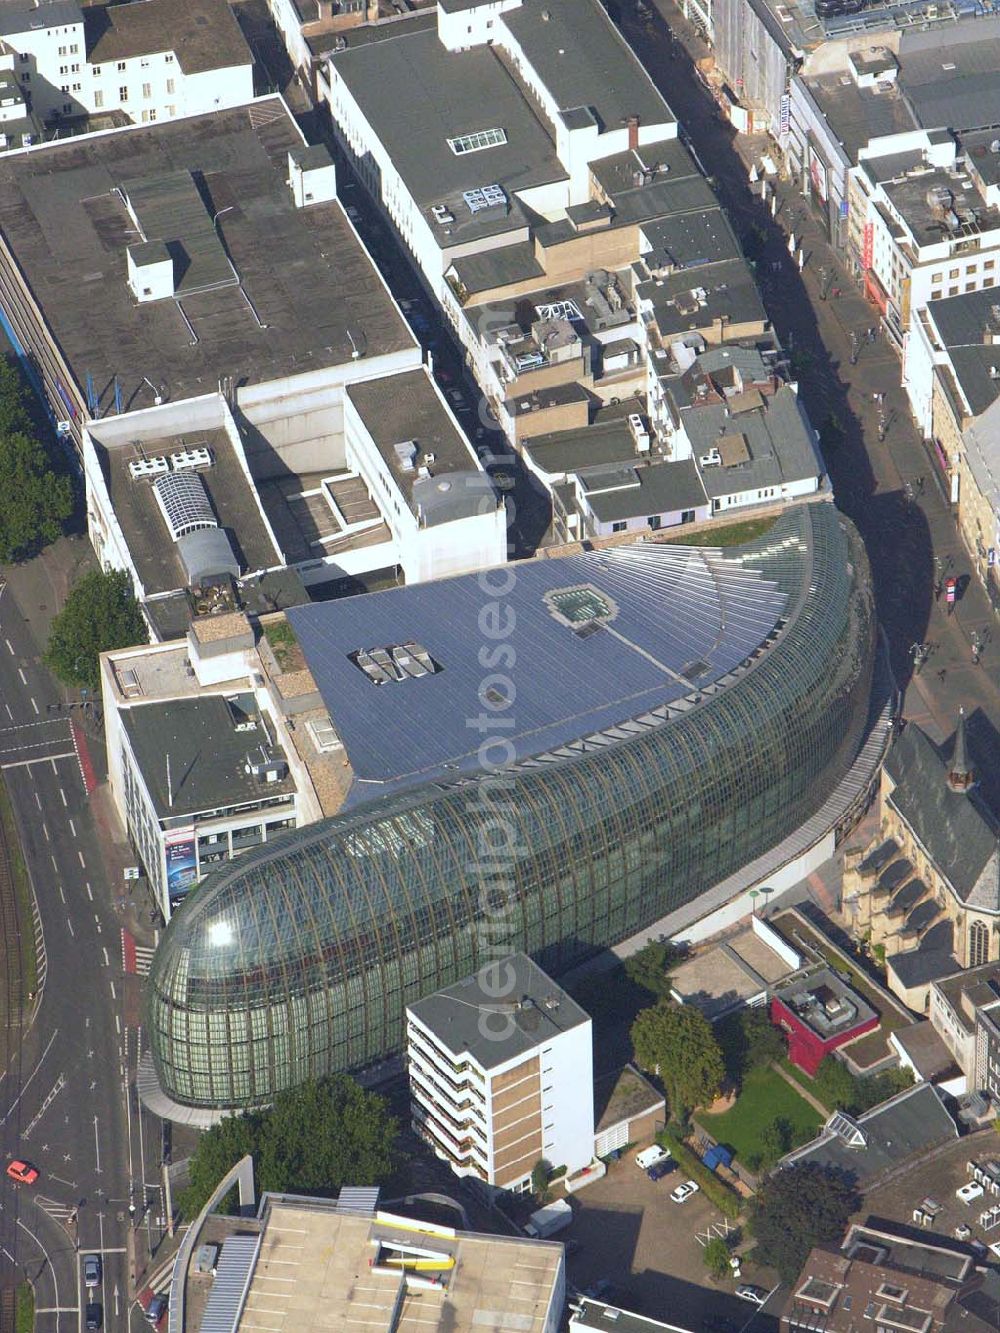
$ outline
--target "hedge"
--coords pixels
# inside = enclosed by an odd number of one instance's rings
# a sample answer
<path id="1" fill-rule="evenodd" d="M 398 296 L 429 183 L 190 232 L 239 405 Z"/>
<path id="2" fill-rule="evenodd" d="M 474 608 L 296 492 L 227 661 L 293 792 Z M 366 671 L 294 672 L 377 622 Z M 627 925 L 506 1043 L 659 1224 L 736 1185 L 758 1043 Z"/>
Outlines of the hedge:
<path id="1" fill-rule="evenodd" d="M 741 1215 L 744 1201 L 737 1193 L 713 1172 L 704 1166 L 701 1160 L 684 1144 L 668 1131 L 662 1131 L 658 1137 L 659 1143 L 668 1149 L 677 1163 L 696 1183 L 709 1200 L 728 1218 L 735 1219 Z"/>

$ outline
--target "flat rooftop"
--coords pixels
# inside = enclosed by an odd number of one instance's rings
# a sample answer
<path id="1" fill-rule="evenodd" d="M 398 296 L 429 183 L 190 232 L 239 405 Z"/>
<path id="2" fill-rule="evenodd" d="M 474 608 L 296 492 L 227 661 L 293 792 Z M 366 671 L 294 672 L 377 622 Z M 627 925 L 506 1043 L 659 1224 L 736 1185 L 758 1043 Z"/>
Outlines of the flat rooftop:
<path id="1" fill-rule="evenodd" d="M 592 112 L 602 130 L 617 130 L 629 116 L 636 115 L 642 125 L 674 123 L 675 118 L 646 72 L 597 0 L 545 0 L 545 4 L 529 2 L 504 14 L 502 20 L 563 113 L 585 107 Z"/>
<path id="2" fill-rule="evenodd" d="M 292 796 L 297 788 L 291 775 L 269 782 L 245 772 L 247 762 L 260 762 L 262 744 L 269 759 L 284 760 L 281 748 L 267 744 L 267 733 L 258 722 L 254 730 L 236 729 L 259 714 L 253 695 L 248 693 L 225 698 L 219 695 L 142 704 L 122 711 L 121 721 L 159 817 L 165 819 L 249 803 L 280 795 Z M 167 756 L 171 773 L 168 786 Z"/>
<path id="3" fill-rule="evenodd" d="M 346 392 L 386 465 L 413 511 L 423 513 L 428 525 L 482 511 L 483 504 L 496 508 L 497 499 L 472 447 L 453 420 L 423 367 L 418 369 L 349 386 Z"/>
<path id="4" fill-rule="evenodd" d="M 993 13 L 971 21 L 965 20 L 949 23 L 946 29 L 931 27 L 927 31 L 909 30 L 902 36 L 899 51 L 899 81 L 921 124 L 926 128 L 947 127 L 954 132 L 982 128 L 1000 123 L 1000 86 L 995 76 L 1000 64 L 1000 19 Z M 948 9 L 942 5 L 942 18 Z"/>
<path id="5" fill-rule="evenodd" d="M 761 648 L 786 610 L 788 598 L 743 555 L 667 544 L 637 543 L 611 549 L 518 563 L 516 584 L 503 604 L 513 611 L 510 637 L 517 661 L 508 671 L 516 693 L 515 727 L 505 732 L 519 760 L 579 743 L 581 738 L 675 702 L 699 697 L 702 689 L 732 672 Z M 464 576 L 291 609 L 286 614 L 355 772 L 357 797 L 477 769 L 480 737 L 465 721 L 483 710 L 480 618 L 488 601 L 478 576 Z M 356 661 L 357 652 L 408 644 L 422 644 L 436 670 L 376 685 Z M 573 663 L 574 690 L 563 688 L 568 663 Z"/>
<path id="6" fill-rule="evenodd" d="M 966 996 L 975 1009 L 1000 1002 L 1000 961 L 963 971 L 935 983 L 947 1000 L 957 1018 L 970 1034 L 976 1025 L 973 1018 L 963 1005 L 963 996 Z"/>
<path id="7" fill-rule="evenodd" d="M 829 1039 L 879 1017 L 876 1010 L 857 992 L 850 987 L 830 968 L 822 968 L 776 990 L 775 997 L 821 1038 Z"/>
<path id="8" fill-rule="evenodd" d="M 216 429 L 143 441 L 142 446 L 105 447 L 99 443 L 100 422 L 92 429 L 96 453 L 114 509 L 147 597 L 187 587 L 186 574 L 152 489 L 152 479 L 131 477 L 129 464 L 200 447 L 209 449 L 213 465 L 198 470 L 220 527 L 224 529 L 244 573 L 266 569 L 280 563 L 280 556 L 267 532 L 255 496 L 224 430 Z"/>
<path id="9" fill-rule="evenodd" d="M 493 1333 L 516 1328 L 519 1333 L 543 1333 L 563 1267 L 563 1248 L 559 1244 L 467 1233 L 449 1234 L 446 1228 L 424 1233 L 419 1223 L 403 1218 L 394 1226 L 392 1214 L 354 1215 L 315 1203 L 303 1204 L 271 1197 L 266 1215 L 263 1238 L 238 1329 L 242 1333 L 265 1327 L 275 1333 L 329 1333 L 330 1328 L 357 1333 L 383 1333 L 389 1328 L 405 1333 Z M 381 1271 L 372 1261 L 393 1253 L 393 1241 L 442 1254 L 441 1287 L 406 1290 L 397 1309 L 400 1286 L 399 1270 Z"/>
<path id="10" fill-rule="evenodd" d="M 173 50 L 183 74 L 194 74 L 240 65 L 252 66 L 253 57 L 231 8 L 214 0 L 134 0 L 126 4 L 88 5 L 82 10 L 88 59 L 93 65 Z"/>
<path id="11" fill-rule="evenodd" d="M 787 384 L 767 398 L 755 390 L 729 399 L 727 404 L 693 405 L 684 412 L 684 426 L 691 441 L 702 484 L 710 498 L 789 484 L 823 475 L 824 467 L 818 454 L 813 431 L 798 394 Z M 714 448 L 722 462 L 704 464 Z"/>
<path id="12" fill-rule="evenodd" d="M 591 1021 L 585 1011 L 524 953 L 515 953 L 448 987 L 409 1005 L 408 1009 L 452 1054 L 469 1054 L 485 1071 L 526 1055 L 560 1035 Z"/>
<path id="13" fill-rule="evenodd" d="M 528 220 L 513 195 L 519 190 L 566 179 L 567 173 L 557 157 L 550 134 L 492 46 L 451 53 L 442 45 L 435 29 L 403 23 L 383 40 L 331 53 L 330 67 L 344 80 L 418 205 L 424 209 L 447 204 L 455 221 L 443 225 L 431 220 L 432 232 L 443 248 L 528 226 Z M 483 150 L 455 154 L 447 140 L 491 129 L 503 131 L 503 141 Z M 505 193 L 501 203 L 472 212 L 462 194 L 492 184 L 499 185 Z"/>
<path id="14" fill-rule="evenodd" d="M 596 1078 L 594 1086 L 595 1114 L 595 1132 L 600 1133 L 626 1120 L 632 1120 L 664 1106 L 664 1097 L 631 1064 Z"/>
<path id="15" fill-rule="evenodd" d="M 957 220 L 952 229 L 943 233 L 956 240 L 973 237 L 1000 227 L 1000 209 L 987 205 L 974 185 L 961 183 L 970 179 L 961 172 L 936 169 L 931 171 L 922 170 L 893 181 L 884 181 L 882 187 L 887 197 L 910 229 L 917 246 L 940 244 L 942 237 L 942 209 L 931 202 L 931 191 L 946 192 L 951 201 L 950 210 Z"/>
<path id="16" fill-rule="evenodd" d="M 53 143 L 25 152 L 0 155 L 0 231 L 81 389 L 91 375 L 103 411 L 113 410 L 115 376 L 125 408 L 151 406 L 156 391 L 173 400 L 215 392 L 222 376 L 250 385 L 351 362 L 355 346 L 371 356 L 413 348 L 414 339 L 337 201 L 296 209 L 285 180 L 288 150 L 302 147 L 302 137 L 279 97 L 267 97 L 242 108 Z M 217 214 L 217 232 L 243 284 L 137 305 L 127 284 L 127 248 L 141 239 L 117 191 L 127 182 L 161 180 L 189 172 L 209 220 Z"/>
<path id="17" fill-rule="evenodd" d="M 720 943 L 699 951 L 671 970 L 671 989 L 682 1002 L 696 1007 L 713 1021 L 788 976 L 793 969 L 750 928 L 744 928 Z"/>
<path id="18" fill-rule="evenodd" d="M 766 328 L 767 316 L 752 273 L 744 259 L 739 257 L 679 271 L 660 280 L 641 283 L 638 288 L 640 298 L 650 302 L 661 339 L 665 342 L 695 330 L 710 328 L 721 320 L 728 327 L 754 323 Z"/>

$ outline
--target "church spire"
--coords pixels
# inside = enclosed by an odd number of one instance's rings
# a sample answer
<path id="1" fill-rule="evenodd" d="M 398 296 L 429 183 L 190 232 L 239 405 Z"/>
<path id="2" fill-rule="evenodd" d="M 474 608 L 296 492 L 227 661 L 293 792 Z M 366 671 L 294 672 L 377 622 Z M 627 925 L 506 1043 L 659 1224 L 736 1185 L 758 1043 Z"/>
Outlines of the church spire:
<path id="1" fill-rule="evenodd" d="M 964 708 L 960 708 L 953 752 L 946 779 L 950 790 L 960 793 L 967 792 L 974 784 L 975 779 L 974 770 L 968 754 Z"/>

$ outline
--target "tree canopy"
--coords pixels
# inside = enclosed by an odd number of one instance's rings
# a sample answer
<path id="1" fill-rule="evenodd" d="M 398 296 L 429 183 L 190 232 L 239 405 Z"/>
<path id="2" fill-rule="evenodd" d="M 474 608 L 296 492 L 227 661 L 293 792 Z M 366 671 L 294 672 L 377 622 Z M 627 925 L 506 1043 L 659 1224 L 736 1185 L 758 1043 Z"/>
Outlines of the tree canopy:
<path id="1" fill-rule="evenodd" d="M 71 478 L 56 472 L 43 443 L 37 438 L 28 408 L 26 390 L 20 373 L 8 359 L 0 356 L 0 478 L 0 562 L 8 562 L 28 557 L 43 544 L 57 539 L 74 508 Z"/>
<path id="2" fill-rule="evenodd" d="M 730 1275 L 732 1270 L 731 1266 L 729 1249 L 726 1243 L 722 1238 L 716 1236 L 707 1241 L 703 1249 L 702 1254 L 704 1264 L 711 1277 L 720 1280 Z"/>
<path id="3" fill-rule="evenodd" d="M 754 1069 L 768 1066 L 786 1055 L 787 1045 L 783 1032 L 771 1022 L 767 1008 L 743 1008 L 725 1017 L 717 1025 L 717 1035 L 723 1050 L 728 1076 L 738 1084 Z"/>
<path id="4" fill-rule="evenodd" d="M 127 572 L 114 570 L 109 572 L 93 571 L 83 576 L 72 588 L 60 613 L 54 618 L 45 657 L 46 664 L 66 684 L 96 691 L 99 687 L 99 653 L 148 642 L 148 632 Z"/>
<path id="5" fill-rule="evenodd" d="M 624 966 L 627 976 L 638 986 L 659 997 L 666 997 L 670 990 L 670 970 L 683 956 L 683 952 L 666 941 L 652 940 L 645 946 L 625 959 Z"/>
<path id="6" fill-rule="evenodd" d="M 845 1064 L 834 1056 L 826 1056 L 815 1074 L 815 1092 L 828 1107 L 858 1114 L 871 1108 L 913 1085 L 913 1072 L 904 1068 L 891 1069 L 875 1075 L 856 1077 L 848 1070 Z"/>
<path id="7" fill-rule="evenodd" d="M 752 1229 L 757 1241 L 756 1255 L 763 1263 L 775 1268 L 784 1281 L 792 1281 L 798 1276 L 811 1249 L 817 1244 L 841 1240 L 850 1216 L 859 1205 L 859 1198 L 853 1185 L 843 1174 L 814 1163 L 804 1163 L 781 1171 L 765 1180 L 752 1205 Z"/>
<path id="8" fill-rule="evenodd" d="M 307 1083 L 278 1095 L 270 1109 L 225 1118 L 202 1136 L 190 1161 L 190 1182 L 181 1203 L 187 1217 L 197 1213 L 228 1170 L 247 1153 L 253 1154 L 258 1190 L 324 1195 L 348 1185 L 381 1185 L 388 1179 L 396 1165 L 398 1126 L 382 1097 L 364 1089 L 345 1075 L 337 1075 Z"/>
<path id="9" fill-rule="evenodd" d="M 667 1092 L 671 1115 L 677 1120 L 683 1119 L 694 1107 L 711 1103 L 720 1094 L 725 1074 L 722 1052 L 709 1020 L 697 1009 L 661 999 L 658 1004 L 641 1012 L 632 1026 L 631 1033 L 636 1059 L 643 1068 L 659 1076 Z"/>

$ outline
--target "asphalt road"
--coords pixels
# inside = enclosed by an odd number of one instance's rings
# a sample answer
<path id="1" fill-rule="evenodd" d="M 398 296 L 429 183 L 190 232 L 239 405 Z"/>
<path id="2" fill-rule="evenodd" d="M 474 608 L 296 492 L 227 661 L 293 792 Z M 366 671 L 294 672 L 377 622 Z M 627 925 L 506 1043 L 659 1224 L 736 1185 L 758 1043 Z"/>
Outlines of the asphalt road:
<path id="1" fill-rule="evenodd" d="M 139 1134 L 138 1117 L 126 1110 L 126 1037 L 119 1009 L 123 987 L 121 937 L 69 722 L 54 684 L 39 662 L 30 629 L 7 584 L 0 579 L 0 766 L 12 797 L 40 914 L 45 952 L 37 1009 L 17 1053 L 0 1076 L 0 1147 L 5 1162 L 15 1156 L 31 1161 L 42 1173 L 35 1187 L 19 1186 L 0 1176 L 0 1281 L 31 1280 L 35 1289 L 38 1333 L 68 1333 L 83 1326 L 82 1253 L 99 1252 L 103 1259 L 102 1285 L 94 1295 L 103 1307 L 105 1329 L 123 1329 L 127 1320 L 129 1203 L 132 1184 L 141 1203 L 142 1165 L 155 1177 L 159 1156 L 151 1163 Z"/>

